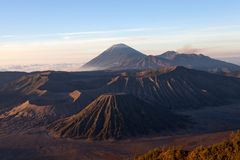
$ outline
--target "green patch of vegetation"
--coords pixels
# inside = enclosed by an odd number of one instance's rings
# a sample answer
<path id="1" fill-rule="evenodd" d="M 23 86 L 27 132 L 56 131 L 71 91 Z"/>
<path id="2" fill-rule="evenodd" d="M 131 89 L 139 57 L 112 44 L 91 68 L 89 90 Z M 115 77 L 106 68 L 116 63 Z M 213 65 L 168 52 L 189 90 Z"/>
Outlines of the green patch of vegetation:
<path id="1" fill-rule="evenodd" d="M 240 160 L 240 131 L 237 131 L 236 133 L 232 135 L 230 140 L 207 147 L 203 147 L 201 146 L 196 148 L 191 151 L 187 151 L 179 148 L 168 148 L 166 149 L 162 148 L 158 148 L 154 149 L 143 155 L 136 157 L 135 160 Z"/>

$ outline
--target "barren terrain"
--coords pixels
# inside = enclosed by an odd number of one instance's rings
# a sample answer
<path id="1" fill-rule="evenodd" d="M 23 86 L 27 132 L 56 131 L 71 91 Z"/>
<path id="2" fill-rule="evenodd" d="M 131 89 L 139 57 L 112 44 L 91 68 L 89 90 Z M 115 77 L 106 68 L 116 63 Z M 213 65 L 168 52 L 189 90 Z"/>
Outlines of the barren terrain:
<path id="1" fill-rule="evenodd" d="M 180 136 L 156 137 L 115 141 L 95 141 L 71 139 L 55 139 L 47 135 L 46 132 L 38 132 L 30 134 L 24 134 L 20 135 L 13 134 L 7 135 L 1 132 L 0 145 L 0 155 L 1 159 L 6 160 L 14 159 L 15 160 L 29 160 L 27 159 L 36 160 L 40 159 L 59 160 L 121 160 L 130 159 L 137 155 L 142 154 L 156 147 L 166 147 L 171 146 L 182 147 L 185 149 L 190 149 L 200 145 L 206 146 L 223 141 L 229 138 L 233 130 L 240 128 L 240 112 L 239 114 L 240 105 L 236 104 L 232 105 L 217 107 L 209 107 L 198 110 L 189 111 L 183 113 L 190 115 L 195 122 L 195 124 L 191 131 L 204 132 L 196 134 L 191 133 Z M 229 131 L 224 130 L 229 128 Z"/>

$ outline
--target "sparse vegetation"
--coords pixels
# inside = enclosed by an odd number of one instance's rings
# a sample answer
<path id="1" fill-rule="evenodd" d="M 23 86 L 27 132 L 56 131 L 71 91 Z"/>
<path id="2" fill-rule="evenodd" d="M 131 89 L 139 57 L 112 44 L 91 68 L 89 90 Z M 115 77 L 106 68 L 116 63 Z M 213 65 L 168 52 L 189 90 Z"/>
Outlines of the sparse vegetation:
<path id="1" fill-rule="evenodd" d="M 179 148 L 157 148 L 153 150 L 152 150 L 145 154 L 141 156 L 136 157 L 135 160 L 240 160 L 240 131 L 238 131 L 232 135 L 230 140 L 207 147 L 205 147 L 201 146 L 196 148 L 191 151 L 187 151 Z"/>

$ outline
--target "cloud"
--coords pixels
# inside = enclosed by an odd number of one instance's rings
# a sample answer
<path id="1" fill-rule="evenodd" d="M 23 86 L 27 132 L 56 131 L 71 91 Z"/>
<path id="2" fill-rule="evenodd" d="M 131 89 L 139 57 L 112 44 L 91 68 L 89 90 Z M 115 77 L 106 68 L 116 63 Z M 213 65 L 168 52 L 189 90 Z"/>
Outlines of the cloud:
<path id="1" fill-rule="evenodd" d="M 184 53 L 201 53 L 206 51 L 206 49 L 202 48 L 195 48 L 191 45 L 186 45 L 181 48 L 177 49 L 177 52 Z"/>
<path id="2" fill-rule="evenodd" d="M 203 30 L 191 30 L 168 27 L 150 28 L 137 28 L 123 29 L 83 32 L 60 33 L 44 34 L 21 36 L 20 37 L 11 35 L 0 36 L 0 66 L 5 65 L 14 64 L 27 65 L 25 64 L 62 63 L 80 63 L 85 62 L 93 58 L 112 45 L 118 43 L 125 43 L 142 52 L 148 54 L 158 54 L 170 50 L 176 50 L 180 52 L 191 53 L 202 53 L 214 57 L 238 56 L 240 52 L 239 44 L 240 38 L 240 31 L 235 26 L 230 30 L 226 30 L 216 31 L 212 28 Z M 9 39 L 2 39 L 5 38 L 9 37 Z"/>
<path id="3" fill-rule="evenodd" d="M 5 39 L 14 38 L 16 36 L 14 35 L 0 35 L 0 39 Z"/>
<path id="4" fill-rule="evenodd" d="M 104 30 L 87 31 L 79 32 L 71 32 L 53 33 L 39 34 L 35 34 L 27 35 L 29 34 L 23 35 L 0 35 L 0 40 L 3 40 L 7 38 L 11 38 L 15 40 L 39 40 L 58 39 L 66 40 L 75 39 L 84 39 L 88 38 L 105 37 L 114 37 L 118 36 L 135 34 L 139 35 L 146 35 L 146 33 L 148 33 L 162 31 L 177 29 L 177 27 L 158 27 L 152 28 L 148 27 L 150 28 L 128 28 L 124 29 Z"/>
<path id="5" fill-rule="evenodd" d="M 62 63 L 60 64 L 39 64 L 21 65 L 8 65 L 0 66 L 0 71 L 22 71 L 26 72 L 43 71 L 49 70 L 60 71 L 79 71 L 81 66 L 84 64 L 82 63 Z"/>
<path id="6" fill-rule="evenodd" d="M 125 33 L 130 33 L 148 31 L 153 30 L 153 28 L 129 28 L 127 29 L 106 30 L 91 31 L 79 32 L 70 32 L 58 33 L 40 34 L 22 35 L 0 35 L 0 40 L 3 39 L 3 40 L 6 39 L 12 38 L 21 40 L 24 39 L 36 39 L 40 38 L 53 39 L 68 39 L 66 40 L 73 38 L 79 38 L 88 36 L 92 36 L 94 37 L 98 35 L 118 34 Z"/>
<path id="7" fill-rule="evenodd" d="M 95 31 L 83 32 L 76 32 L 62 33 L 58 33 L 58 35 L 72 36 L 77 35 L 86 35 L 101 34 L 112 33 L 127 32 L 138 32 L 142 31 L 151 30 L 151 28 L 132 28 L 130 29 L 126 29 L 110 30 Z"/>

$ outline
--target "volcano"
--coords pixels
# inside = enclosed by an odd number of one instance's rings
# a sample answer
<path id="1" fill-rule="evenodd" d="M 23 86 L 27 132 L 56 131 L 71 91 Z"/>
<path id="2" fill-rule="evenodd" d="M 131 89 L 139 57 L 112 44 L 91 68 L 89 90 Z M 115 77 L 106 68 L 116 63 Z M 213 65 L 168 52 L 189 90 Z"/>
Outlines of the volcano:
<path id="1" fill-rule="evenodd" d="M 153 106 L 135 97 L 136 96 L 120 93 L 115 94 L 104 94 L 100 96 L 93 101 L 88 106 L 78 113 L 74 115 L 57 121 L 52 124 L 48 127 L 50 135 L 55 137 L 72 138 L 86 138 L 103 140 L 104 139 L 119 139 L 131 137 L 134 137 L 159 133 L 169 133 L 179 128 L 184 128 L 186 121 L 186 117 L 179 116 L 166 110 L 159 110 L 159 108 Z"/>
<path id="2" fill-rule="evenodd" d="M 142 53 L 124 44 L 116 44 L 106 50 L 98 56 L 82 66 L 83 69 L 88 70 L 100 70 L 112 68 L 117 68 L 123 65 L 123 64 L 127 64 L 133 61 L 139 60 L 144 57 L 147 56 Z"/>

